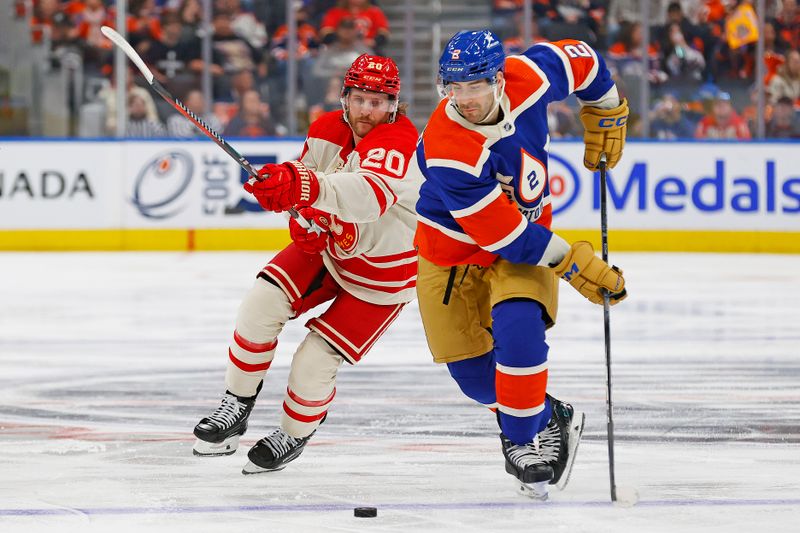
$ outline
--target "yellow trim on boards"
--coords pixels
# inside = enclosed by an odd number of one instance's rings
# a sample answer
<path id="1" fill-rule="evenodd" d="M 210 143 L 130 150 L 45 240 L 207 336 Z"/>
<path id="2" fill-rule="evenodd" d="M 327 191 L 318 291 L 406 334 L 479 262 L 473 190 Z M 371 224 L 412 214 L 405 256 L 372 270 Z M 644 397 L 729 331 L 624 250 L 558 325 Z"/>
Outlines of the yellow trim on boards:
<path id="1" fill-rule="evenodd" d="M 0 251 L 201 251 L 224 250 L 280 250 L 290 242 L 288 229 L 266 229 L 192 229 L 146 230 L 142 229 L 116 230 L 0 230 Z"/>
<path id="2" fill-rule="evenodd" d="M 287 229 L 181 229 L 79 230 L 0 230 L 0 251 L 169 251 L 280 250 L 291 241 Z M 774 253 L 800 253 L 800 232 L 742 231 L 617 230 L 609 230 L 609 248 L 615 251 Z M 599 251 L 600 243 L 600 230 L 556 230 L 560 235 L 570 242 L 588 239 Z"/>

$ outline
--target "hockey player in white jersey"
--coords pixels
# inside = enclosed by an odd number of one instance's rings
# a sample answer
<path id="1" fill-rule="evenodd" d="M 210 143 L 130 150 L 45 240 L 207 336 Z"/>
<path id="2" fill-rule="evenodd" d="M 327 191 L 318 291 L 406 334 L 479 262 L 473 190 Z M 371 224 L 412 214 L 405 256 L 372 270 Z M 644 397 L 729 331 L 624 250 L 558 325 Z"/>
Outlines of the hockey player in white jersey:
<path id="1" fill-rule="evenodd" d="M 325 114 L 311 125 L 300 160 L 263 166 L 257 182 L 244 186 L 266 210 L 278 212 L 293 208 L 324 231 L 318 233 L 305 229 L 292 218 L 289 229 L 293 242 L 263 268 L 241 305 L 229 350 L 222 405 L 196 425 L 194 454 L 203 456 L 234 454 L 278 345 L 278 335 L 286 322 L 325 302 L 333 301 L 323 313 L 305 323 L 310 331 L 294 353 L 279 427 L 251 447 L 243 474 L 280 470 L 302 453 L 303 448 L 325 418 L 336 393 L 336 375 L 342 363 L 354 364 L 361 360 L 415 294 L 417 263 L 413 240 L 416 223 L 415 208 L 420 182 L 405 173 L 416 144 L 417 132 L 398 101 L 400 83 L 398 67 L 390 58 L 365 54 L 356 59 L 345 75 L 341 96 L 342 110 Z"/>

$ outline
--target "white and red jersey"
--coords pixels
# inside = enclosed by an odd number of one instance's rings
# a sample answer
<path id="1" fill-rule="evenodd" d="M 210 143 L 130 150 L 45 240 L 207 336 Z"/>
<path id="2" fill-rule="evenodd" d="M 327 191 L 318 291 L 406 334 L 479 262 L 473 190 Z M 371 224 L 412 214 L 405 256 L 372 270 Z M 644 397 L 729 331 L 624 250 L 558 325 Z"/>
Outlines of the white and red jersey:
<path id="1" fill-rule="evenodd" d="M 406 116 L 398 115 L 395 122 L 376 126 L 355 147 L 352 130 L 343 118 L 343 110 L 324 114 L 311 125 L 300 161 L 314 171 L 319 179 L 320 193 L 312 207 L 334 214 L 342 221 L 355 223 L 356 241 L 343 250 L 332 238 L 323 254 L 323 259 L 328 270 L 341 287 L 354 296 L 367 302 L 384 305 L 410 302 L 415 296 L 417 265 L 416 252 L 413 242 L 416 225 L 415 205 L 418 198 L 420 181 L 417 174 L 405 176 L 408 165 L 415 149 L 418 135 L 416 128 Z"/>

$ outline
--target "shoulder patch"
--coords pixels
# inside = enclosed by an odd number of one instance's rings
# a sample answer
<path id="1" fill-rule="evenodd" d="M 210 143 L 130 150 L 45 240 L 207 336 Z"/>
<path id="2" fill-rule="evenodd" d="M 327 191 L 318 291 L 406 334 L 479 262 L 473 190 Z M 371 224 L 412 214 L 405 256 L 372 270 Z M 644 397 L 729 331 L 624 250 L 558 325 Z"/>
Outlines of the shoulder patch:
<path id="1" fill-rule="evenodd" d="M 506 61 L 505 66 L 505 77 L 506 83 L 505 92 L 509 99 L 510 107 L 512 111 L 518 107 L 539 90 L 545 82 L 540 71 L 535 70 L 530 63 L 521 57 L 510 56 Z"/>
<path id="2" fill-rule="evenodd" d="M 472 167 L 477 166 L 484 151 L 485 136 L 477 132 L 465 128 L 448 117 L 445 111 L 445 107 L 450 104 L 444 99 L 433 113 L 423 134 L 424 148 L 424 153 L 426 160 L 434 160 L 438 159 L 451 160 Z"/>
<path id="3" fill-rule="evenodd" d="M 326 113 L 313 122 L 310 126 L 307 137 L 320 139 L 331 142 L 340 146 L 347 146 L 347 144 L 352 142 L 352 131 L 343 118 L 343 110 L 338 110 Z"/>

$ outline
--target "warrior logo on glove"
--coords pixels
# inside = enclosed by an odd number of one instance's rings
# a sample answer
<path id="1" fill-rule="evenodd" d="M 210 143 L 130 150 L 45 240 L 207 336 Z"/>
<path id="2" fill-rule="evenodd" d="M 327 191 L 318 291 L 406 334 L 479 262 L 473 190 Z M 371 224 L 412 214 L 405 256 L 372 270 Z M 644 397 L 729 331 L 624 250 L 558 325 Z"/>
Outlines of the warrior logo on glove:
<path id="1" fill-rule="evenodd" d="M 288 161 L 281 164 L 266 164 L 258 171 L 258 180 L 250 180 L 244 186 L 245 190 L 253 194 L 263 208 L 268 211 L 281 212 L 297 206 L 307 206 L 313 204 L 319 195 L 320 186 L 316 174 L 299 161 Z"/>

